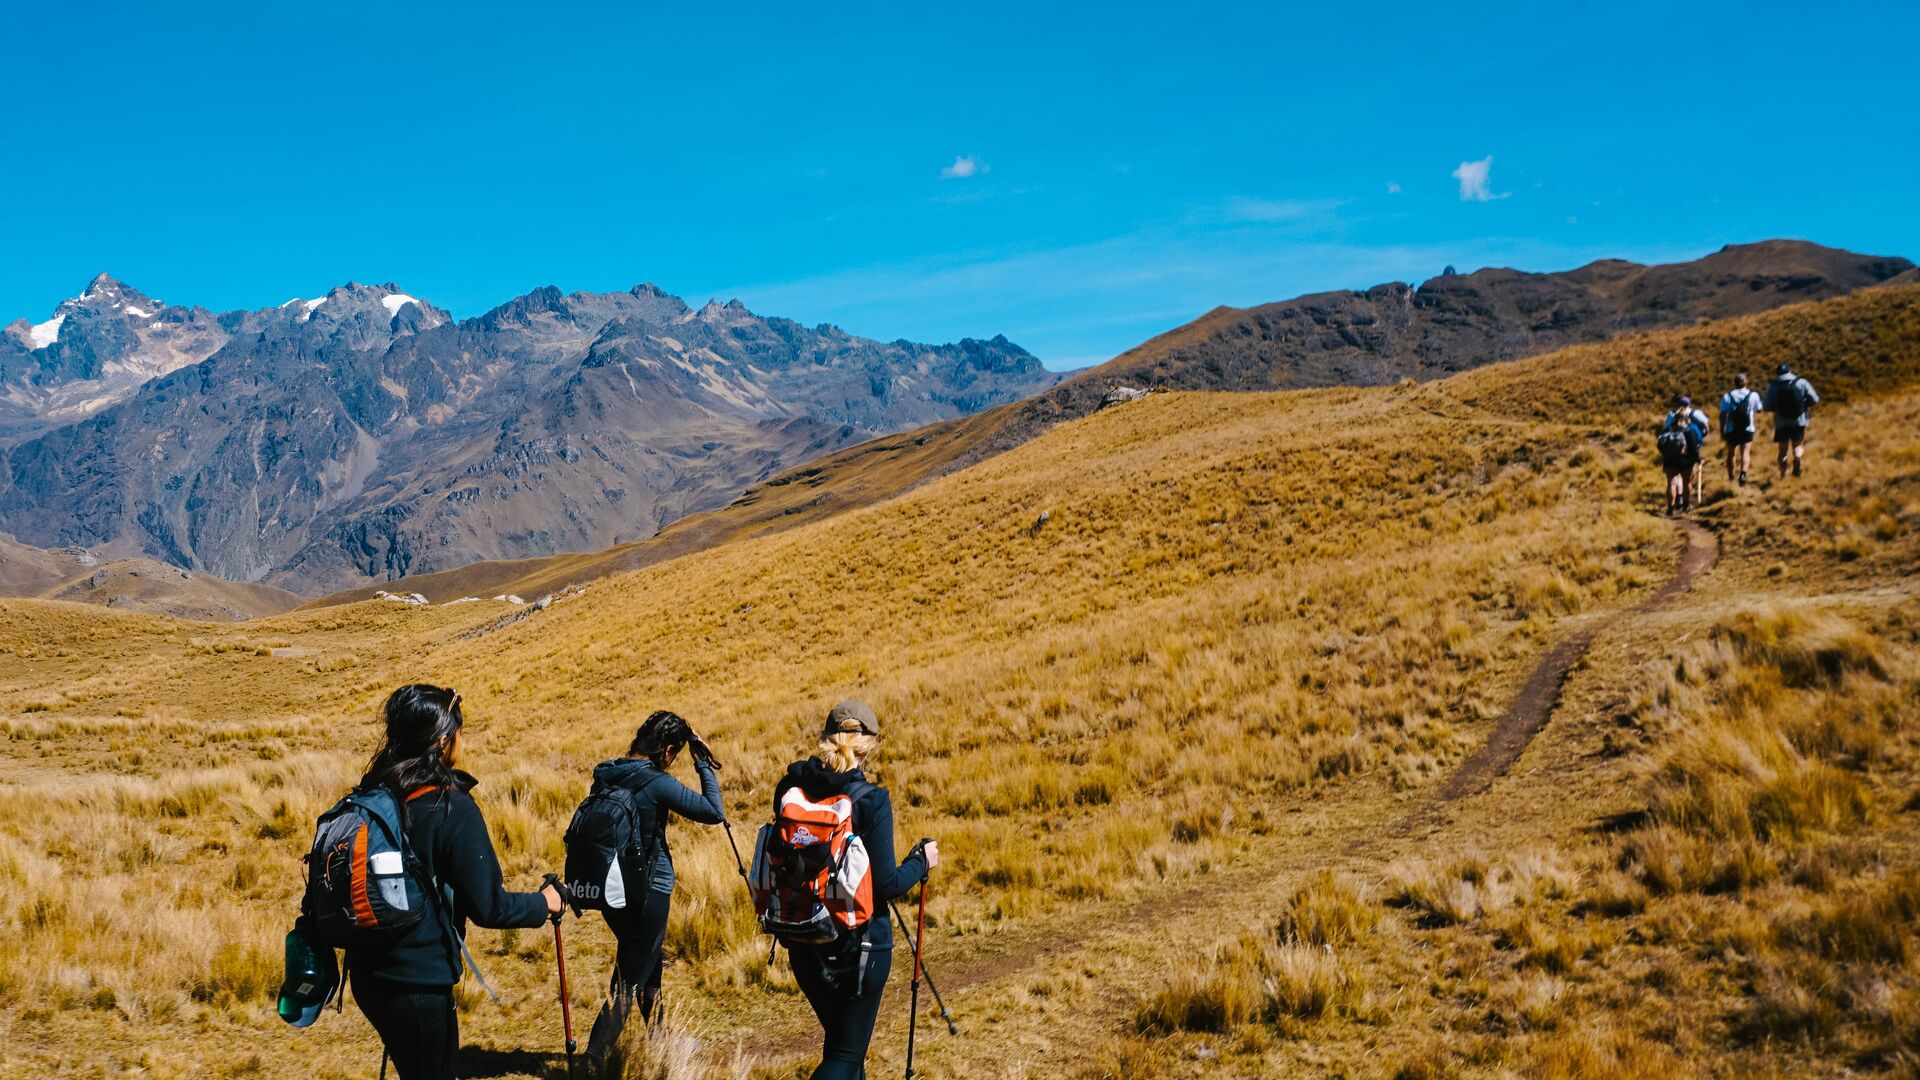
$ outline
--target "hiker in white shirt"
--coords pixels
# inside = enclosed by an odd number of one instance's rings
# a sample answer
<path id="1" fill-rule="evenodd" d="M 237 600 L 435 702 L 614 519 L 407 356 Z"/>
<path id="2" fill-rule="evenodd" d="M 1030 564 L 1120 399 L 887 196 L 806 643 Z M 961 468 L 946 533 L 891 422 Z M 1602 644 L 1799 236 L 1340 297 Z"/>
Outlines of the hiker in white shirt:
<path id="1" fill-rule="evenodd" d="M 1728 480 L 1744 486 L 1748 481 L 1752 442 L 1756 434 L 1756 414 L 1763 409 L 1763 396 L 1748 387 L 1748 374 L 1740 372 L 1735 381 L 1735 387 L 1721 398 L 1719 404 L 1720 429 L 1723 439 Z"/>

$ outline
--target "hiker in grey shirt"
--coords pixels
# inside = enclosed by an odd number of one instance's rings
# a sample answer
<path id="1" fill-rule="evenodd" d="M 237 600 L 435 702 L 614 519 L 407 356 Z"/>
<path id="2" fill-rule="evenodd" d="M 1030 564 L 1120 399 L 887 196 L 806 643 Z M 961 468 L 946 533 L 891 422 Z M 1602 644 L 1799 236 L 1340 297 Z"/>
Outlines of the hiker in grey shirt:
<path id="1" fill-rule="evenodd" d="M 1790 363 L 1783 362 L 1778 366 L 1776 376 L 1765 393 L 1764 409 L 1773 415 L 1774 436 L 1778 449 L 1778 464 L 1781 478 L 1786 478 L 1791 458 L 1791 472 L 1796 477 L 1800 476 L 1810 408 L 1820 400 L 1810 383 L 1794 372 Z"/>
<path id="2" fill-rule="evenodd" d="M 1751 454 L 1751 444 L 1756 434 L 1756 414 L 1763 409 L 1762 396 L 1748 386 L 1748 375 L 1743 372 L 1737 375 L 1734 388 L 1724 395 L 1719 402 L 1720 429 L 1723 439 L 1728 480 L 1743 486 L 1748 482 Z"/>

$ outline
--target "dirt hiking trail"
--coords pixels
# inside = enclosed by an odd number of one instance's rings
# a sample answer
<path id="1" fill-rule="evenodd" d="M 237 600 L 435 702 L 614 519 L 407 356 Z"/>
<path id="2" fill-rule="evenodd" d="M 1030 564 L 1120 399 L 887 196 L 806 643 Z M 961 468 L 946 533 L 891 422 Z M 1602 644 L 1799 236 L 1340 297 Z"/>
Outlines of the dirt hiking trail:
<path id="1" fill-rule="evenodd" d="M 1504 774 L 1549 719 L 1567 677 L 1599 634 L 1623 621 L 1661 609 L 1687 590 L 1717 561 L 1718 541 L 1714 534 L 1694 522 L 1681 519 L 1684 544 L 1675 575 L 1640 605 L 1590 623 L 1554 645 L 1536 664 L 1485 744 L 1467 759 L 1439 789 L 1439 798 L 1449 802 L 1484 789 L 1492 780 Z"/>
<path id="2" fill-rule="evenodd" d="M 1673 603 L 1716 563 L 1719 541 L 1709 529 L 1685 519 L 1678 521 L 1683 541 L 1674 575 L 1641 603 L 1590 619 L 1549 648 L 1534 664 L 1490 735 L 1446 780 L 1402 799 L 1380 785 L 1369 785 L 1307 810 L 1288 813 L 1289 827 L 1262 843 L 1264 851 L 1152 896 L 1119 906 L 1090 904 L 1042 929 L 1025 928 L 971 943 L 973 954 L 965 966 L 946 967 L 934 937 L 928 939 L 928 960 L 961 1029 L 961 1042 L 978 1044 L 1007 1034 L 990 1031 L 967 1005 L 975 993 L 1032 973 L 1102 966 L 1123 985 L 1150 985 L 1166 971 L 1154 958 L 1130 957 L 1126 944 L 1150 934 L 1157 940 L 1159 959 L 1206 945 L 1176 937 L 1218 934 L 1220 924 L 1188 919 L 1189 933 L 1169 932 L 1162 914 L 1166 909 L 1261 915 L 1286 884 L 1322 868 L 1376 869 L 1447 823 L 1446 807 L 1487 789 L 1514 764 L 1551 717 L 1568 676 L 1601 633 Z M 765 1016 L 742 1048 L 762 1064 L 799 1061 L 795 1046 L 816 1046 L 809 1015 Z M 922 1034 L 923 1049 L 951 1046 L 957 1057 L 975 1065 L 1029 1054 L 1034 1068 L 1070 1067 L 1073 1055 L 1045 1044 L 964 1047 L 951 1042 L 937 1019 Z M 1073 1017 L 1048 1017 L 1055 1047 L 1108 1037 L 1132 1003 L 1108 994 L 1108 1007 Z M 874 1041 L 876 1054 L 904 1040 L 905 1002 L 885 1008 Z M 903 943 L 894 968 L 901 974 L 911 969 L 911 957 Z M 937 1075 L 974 1075 L 953 1059 Z"/>

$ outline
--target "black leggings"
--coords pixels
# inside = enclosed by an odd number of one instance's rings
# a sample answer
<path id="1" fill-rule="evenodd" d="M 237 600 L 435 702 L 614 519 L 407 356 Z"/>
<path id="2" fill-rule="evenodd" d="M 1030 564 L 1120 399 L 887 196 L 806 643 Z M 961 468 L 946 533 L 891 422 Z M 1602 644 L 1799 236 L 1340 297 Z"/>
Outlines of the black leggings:
<path id="1" fill-rule="evenodd" d="M 369 977 L 353 978 L 354 999 L 381 1038 L 399 1080 L 452 1080 L 454 1059 L 458 1045 L 458 1020 L 451 988 L 421 988 L 388 983 Z"/>
<path id="2" fill-rule="evenodd" d="M 865 1080 L 864 1064 L 891 964 L 892 949 L 879 949 L 870 953 L 859 998 L 853 998 L 852 975 L 841 975 L 836 967 L 833 982 L 828 982 L 827 965 L 816 952 L 803 948 L 790 949 L 789 958 L 794 975 L 823 1028 L 823 1051 L 821 1064 L 810 1074 L 810 1080 Z"/>
<path id="3" fill-rule="evenodd" d="M 617 941 L 614 980 L 616 990 L 621 983 L 634 992 L 658 991 L 661 986 L 664 942 L 670 910 L 671 893 L 648 889 L 642 904 L 604 912 L 605 918 Z"/>
<path id="4" fill-rule="evenodd" d="M 662 979 L 664 941 L 670 908 L 671 893 L 648 890 L 642 903 L 602 913 L 617 942 L 615 969 L 610 982 L 611 1000 L 601 1008 L 590 1030 L 585 1053 L 588 1075 L 601 1075 L 611 1057 L 636 1002 L 639 1006 L 643 1025 L 652 1021 Z"/>

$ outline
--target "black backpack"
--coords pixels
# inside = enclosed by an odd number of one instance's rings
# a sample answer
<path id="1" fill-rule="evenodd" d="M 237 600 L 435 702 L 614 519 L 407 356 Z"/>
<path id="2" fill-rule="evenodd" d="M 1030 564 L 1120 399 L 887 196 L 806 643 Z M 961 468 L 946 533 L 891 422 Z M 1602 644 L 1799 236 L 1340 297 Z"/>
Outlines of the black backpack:
<path id="1" fill-rule="evenodd" d="M 564 877 L 575 910 L 621 910 L 649 888 L 662 846 L 660 834 L 663 822 L 643 833 L 639 826 L 639 797 L 665 774 L 656 772 L 636 793 L 620 785 L 595 782 L 573 816 L 563 838 L 566 850 Z"/>
<path id="2" fill-rule="evenodd" d="M 1656 446 L 1664 461 L 1671 463 L 1684 462 L 1693 446 L 1691 419 L 1675 413 L 1669 415 L 1665 427 L 1656 438 Z"/>
<path id="3" fill-rule="evenodd" d="M 317 939 L 337 949 L 376 944 L 396 939 L 424 919 L 432 901 L 427 876 L 405 832 L 399 804 L 388 790 L 378 787 L 349 793 L 317 820 L 315 841 L 305 857 L 307 881 L 301 906 Z"/>

